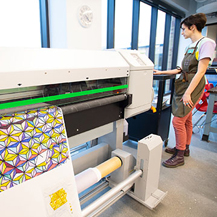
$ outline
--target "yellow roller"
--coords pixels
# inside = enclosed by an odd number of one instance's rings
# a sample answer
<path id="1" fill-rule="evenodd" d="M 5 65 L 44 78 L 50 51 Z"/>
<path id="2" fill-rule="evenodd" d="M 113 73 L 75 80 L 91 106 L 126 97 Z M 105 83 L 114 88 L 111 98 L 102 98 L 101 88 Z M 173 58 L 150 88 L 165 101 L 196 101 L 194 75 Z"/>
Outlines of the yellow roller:
<path id="1" fill-rule="evenodd" d="M 120 167 L 121 167 L 122 163 L 120 159 L 121 158 L 115 157 L 114 157 L 110 159 L 101 164 L 96 167 L 100 172 L 101 174 L 101 178 L 102 178 L 114 171 Z"/>

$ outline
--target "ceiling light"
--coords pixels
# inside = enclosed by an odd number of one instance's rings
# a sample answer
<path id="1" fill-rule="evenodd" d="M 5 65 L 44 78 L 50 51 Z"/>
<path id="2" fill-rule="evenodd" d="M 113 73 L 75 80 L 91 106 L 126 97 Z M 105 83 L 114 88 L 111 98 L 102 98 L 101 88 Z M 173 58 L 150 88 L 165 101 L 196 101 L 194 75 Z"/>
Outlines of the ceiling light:
<path id="1" fill-rule="evenodd" d="M 217 1 L 210 3 L 205 5 L 201 7 L 196 10 L 197 13 L 203 13 L 207 14 L 210 13 L 217 12 Z"/>

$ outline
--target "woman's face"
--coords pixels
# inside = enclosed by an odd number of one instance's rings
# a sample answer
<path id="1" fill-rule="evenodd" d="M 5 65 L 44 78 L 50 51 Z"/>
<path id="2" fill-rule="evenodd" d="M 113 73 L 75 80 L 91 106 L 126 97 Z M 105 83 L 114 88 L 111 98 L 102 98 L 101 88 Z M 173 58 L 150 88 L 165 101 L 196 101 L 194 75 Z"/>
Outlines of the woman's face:
<path id="1" fill-rule="evenodd" d="M 182 31 L 181 34 L 183 35 L 185 39 L 190 38 L 193 32 L 192 28 L 189 29 L 185 24 L 182 24 L 182 29 L 181 27 Z"/>

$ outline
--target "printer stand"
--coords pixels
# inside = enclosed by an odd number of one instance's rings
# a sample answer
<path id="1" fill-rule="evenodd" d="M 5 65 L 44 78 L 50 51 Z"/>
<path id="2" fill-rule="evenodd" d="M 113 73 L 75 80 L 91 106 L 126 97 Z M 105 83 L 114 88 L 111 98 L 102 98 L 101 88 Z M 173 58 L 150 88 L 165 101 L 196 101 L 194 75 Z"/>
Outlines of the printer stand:
<path id="1" fill-rule="evenodd" d="M 151 110 L 127 119 L 128 123 L 128 129 L 129 139 L 136 141 L 138 141 L 146 136 L 150 135 L 148 134 L 153 134 L 160 135 L 163 141 L 164 141 L 164 145 L 167 146 L 170 126 L 171 116 L 171 112 L 172 108 L 171 107 L 172 99 L 174 88 L 174 83 L 175 75 L 154 75 L 154 80 L 155 80 L 159 81 L 158 90 L 157 105 L 156 110 L 157 110 L 154 114 L 152 110 Z M 164 105 L 163 102 L 163 98 L 165 95 L 165 84 L 167 79 L 172 80 L 172 82 L 170 95 L 170 101 Z"/>

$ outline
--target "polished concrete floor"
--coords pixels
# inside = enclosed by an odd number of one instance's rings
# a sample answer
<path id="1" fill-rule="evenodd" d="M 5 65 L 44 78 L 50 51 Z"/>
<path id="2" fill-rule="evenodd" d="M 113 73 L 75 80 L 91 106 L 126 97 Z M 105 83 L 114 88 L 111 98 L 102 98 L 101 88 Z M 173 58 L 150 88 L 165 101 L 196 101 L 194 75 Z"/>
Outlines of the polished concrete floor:
<path id="1" fill-rule="evenodd" d="M 161 166 L 159 185 L 159 189 L 168 193 L 164 199 L 154 210 L 150 210 L 139 203 L 127 195 L 123 197 L 99 216 L 102 217 L 217 217 L 217 134 L 210 133 L 209 142 L 202 141 L 201 138 L 203 132 L 203 128 L 195 127 L 190 148 L 191 152 L 189 157 L 185 157 L 185 165 L 172 169 Z M 175 143 L 173 127 L 170 129 L 168 147 L 173 147 Z M 163 151 L 162 156 L 162 162 L 171 156 Z M 217 126 L 217 118 L 214 116 L 213 124 Z M 195 119 L 201 114 L 199 113 L 193 117 Z"/>

